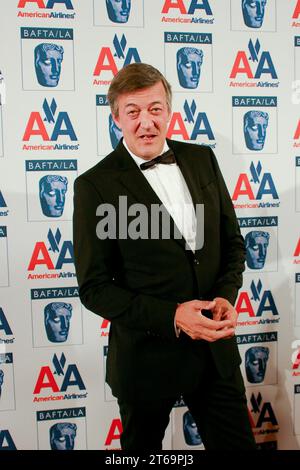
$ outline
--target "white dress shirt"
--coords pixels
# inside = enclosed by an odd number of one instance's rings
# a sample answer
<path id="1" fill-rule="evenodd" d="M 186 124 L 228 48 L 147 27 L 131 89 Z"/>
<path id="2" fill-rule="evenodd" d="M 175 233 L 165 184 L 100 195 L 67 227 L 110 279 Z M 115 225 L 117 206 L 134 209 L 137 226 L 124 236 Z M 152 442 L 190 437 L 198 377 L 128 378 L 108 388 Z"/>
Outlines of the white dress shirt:
<path id="1" fill-rule="evenodd" d="M 145 170 L 140 170 L 143 174 L 173 219 L 177 227 L 192 251 L 195 251 L 196 241 L 196 215 L 191 196 L 188 188 L 183 176 L 176 162 L 171 164 L 157 164 Z M 146 160 L 133 154 L 129 149 L 124 138 L 122 142 L 139 168 Z M 162 153 L 168 150 L 168 146 L 166 141 Z"/>

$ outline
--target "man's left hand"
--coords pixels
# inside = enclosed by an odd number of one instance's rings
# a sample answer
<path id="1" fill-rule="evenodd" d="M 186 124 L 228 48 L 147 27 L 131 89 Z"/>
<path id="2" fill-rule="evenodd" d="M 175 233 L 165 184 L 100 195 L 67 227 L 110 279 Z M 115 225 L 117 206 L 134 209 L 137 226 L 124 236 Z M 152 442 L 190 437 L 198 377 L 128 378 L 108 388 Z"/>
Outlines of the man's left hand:
<path id="1" fill-rule="evenodd" d="M 230 302 L 226 299 L 221 297 L 217 297 L 213 299 L 216 304 L 214 308 L 211 311 L 213 316 L 213 320 L 219 321 L 224 320 L 231 320 L 233 329 L 234 328 L 236 328 L 237 324 L 237 320 L 238 316 L 237 312 Z"/>

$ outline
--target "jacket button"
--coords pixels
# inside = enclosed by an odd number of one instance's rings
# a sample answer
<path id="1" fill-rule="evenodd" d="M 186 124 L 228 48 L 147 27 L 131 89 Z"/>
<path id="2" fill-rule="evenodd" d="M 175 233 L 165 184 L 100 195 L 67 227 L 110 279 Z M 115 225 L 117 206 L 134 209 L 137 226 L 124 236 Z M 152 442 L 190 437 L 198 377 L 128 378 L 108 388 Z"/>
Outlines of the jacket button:
<path id="1" fill-rule="evenodd" d="M 199 265 L 200 263 L 196 258 L 193 260 L 195 265 Z"/>

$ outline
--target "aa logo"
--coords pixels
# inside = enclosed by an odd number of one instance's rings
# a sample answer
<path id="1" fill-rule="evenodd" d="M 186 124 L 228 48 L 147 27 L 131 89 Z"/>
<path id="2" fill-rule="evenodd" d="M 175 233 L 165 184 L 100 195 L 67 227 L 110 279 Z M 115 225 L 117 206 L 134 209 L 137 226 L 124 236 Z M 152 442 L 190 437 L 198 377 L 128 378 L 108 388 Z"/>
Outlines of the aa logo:
<path id="1" fill-rule="evenodd" d="M 62 241 L 61 231 L 58 228 L 55 233 L 49 228 L 47 239 L 48 237 L 48 246 L 42 241 L 36 242 L 31 259 L 28 267 L 28 271 L 34 271 L 38 265 L 44 266 L 51 270 L 60 270 L 66 264 L 74 264 L 74 254 L 73 245 L 71 241 Z"/>
<path id="2" fill-rule="evenodd" d="M 300 15 L 300 0 L 297 0 L 293 14 L 292 18 L 294 19 L 298 19 Z"/>
<path id="3" fill-rule="evenodd" d="M 69 116 L 67 112 L 61 111 L 57 112 L 57 104 L 54 98 L 50 103 L 45 98 L 42 106 L 43 112 L 43 117 L 39 112 L 35 111 L 31 112 L 26 127 L 22 141 L 29 141 L 34 136 L 38 136 L 44 141 L 56 141 L 61 137 L 67 136 L 71 141 L 77 141 L 77 137 Z"/>
<path id="4" fill-rule="evenodd" d="M 268 425 L 268 427 L 273 426 L 278 426 L 278 422 L 270 402 L 264 402 L 260 391 L 257 395 L 253 393 L 250 399 L 251 409 L 250 416 L 250 421 L 252 428 L 260 428 L 264 425 Z"/>
<path id="5" fill-rule="evenodd" d="M 10 430 L 0 430 L 0 451 L 5 450 L 17 450 L 16 446 L 9 431 Z"/>
<path id="6" fill-rule="evenodd" d="M 237 300 L 236 305 L 236 310 L 238 314 L 244 313 L 251 317 L 261 317 L 263 314 L 268 313 L 272 314 L 273 316 L 278 315 L 278 311 L 272 294 L 270 290 L 263 291 L 263 285 L 260 279 L 257 284 L 252 280 L 250 287 L 251 294 L 245 291 L 241 291 Z"/>
<path id="7" fill-rule="evenodd" d="M 3 330 L 6 336 L 7 335 L 12 335 L 13 333 L 8 321 L 6 317 L 2 308 L 0 306 L 0 334 Z"/>
<path id="8" fill-rule="evenodd" d="M 298 140 L 300 137 L 300 120 L 299 118 L 297 125 L 293 138 L 294 140 Z"/>
<path id="9" fill-rule="evenodd" d="M 230 76 L 230 78 L 235 79 L 239 75 L 245 75 L 247 79 L 260 79 L 262 75 L 269 75 L 273 80 L 278 78 L 270 53 L 267 51 L 261 51 L 261 45 L 258 38 L 254 44 L 251 38 L 248 44 L 248 54 L 244 51 L 238 51 Z"/>
<path id="10" fill-rule="evenodd" d="M 86 388 L 76 364 L 72 364 L 66 365 L 66 358 L 63 352 L 62 353 L 60 359 L 54 353 L 52 364 L 53 362 L 53 370 L 48 366 L 43 366 L 40 371 L 34 390 L 33 394 L 40 394 L 42 390 L 47 390 L 45 391 L 55 393 L 58 392 L 66 392 L 69 387 L 75 387 L 81 390 L 85 390 Z"/>
<path id="11" fill-rule="evenodd" d="M 115 34 L 113 41 L 114 50 L 113 48 L 113 52 L 110 47 L 102 47 L 100 51 L 93 75 L 99 77 L 104 72 L 108 72 L 111 78 L 116 75 L 119 70 L 125 66 L 131 63 L 140 63 L 141 61 L 138 51 L 135 47 L 128 47 L 126 38 L 124 34 L 120 38 Z"/>
<path id="12" fill-rule="evenodd" d="M 55 4 L 64 5 L 67 10 L 72 10 L 74 9 L 71 0 L 19 0 L 17 8 L 26 8 L 28 3 L 30 5 L 35 4 L 36 7 L 42 9 L 53 9 L 53 7 L 57 5 Z"/>
<path id="13" fill-rule="evenodd" d="M 292 344 L 292 349 L 294 349 L 291 360 L 292 360 L 292 370 L 299 369 L 300 363 L 300 342 L 299 340 L 295 340 Z"/>
<path id="14" fill-rule="evenodd" d="M 100 324 L 101 337 L 108 337 L 109 333 L 110 323 L 110 321 L 106 319 L 102 319 L 101 326 Z"/>
<path id="15" fill-rule="evenodd" d="M 0 192 L 0 208 L 4 208 L 7 207 L 6 201 L 5 200 L 1 191 Z"/>
<path id="16" fill-rule="evenodd" d="M 300 237 L 299 239 L 296 246 L 294 253 L 294 257 L 296 257 L 300 256 Z"/>
<path id="17" fill-rule="evenodd" d="M 194 15 L 196 13 L 200 13 L 205 12 L 205 14 L 210 16 L 213 14 L 208 0 L 165 0 L 162 10 L 162 14 L 166 14 L 173 13 Z"/>
<path id="18" fill-rule="evenodd" d="M 262 171 L 262 166 L 259 160 L 256 166 L 252 161 L 250 168 L 250 175 L 244 173 L 240 174 L 233 193 L 232 200 L 235 201 L 241 197 L 245 197 L 252 201 L 257 200 L 261 200 L 265 196 L 271 196 L 274 200 L 279 199 L 278 195 L 272 176 L 270 172 L 264 173 Z"/>
<path id="19" fill-rule="evenodd" d="M 121 420 L 117 418 L 112 420 L 107 436 L 105 441 L 105 445 L 107 446 L 111 446 L 113 442 L 117 440 L 119 444 L 119 442 L 122 431 L 122 427 Z"/>
<path id="20" fill-rule="evenodd" d="M 167 137 L 171 139 L 175 136 L 180 136 L 182 140 L 187 141 L 196 141 L 205 136 L 209 141 L 215 140 L 214 134 L 206 113 L 204 112 L 197 112 L 197 107 L 194 99 L 190 105 L 186 99 L 183 108 L 184 116 L 179 112 L 173 112 L 169 125 Z"/>

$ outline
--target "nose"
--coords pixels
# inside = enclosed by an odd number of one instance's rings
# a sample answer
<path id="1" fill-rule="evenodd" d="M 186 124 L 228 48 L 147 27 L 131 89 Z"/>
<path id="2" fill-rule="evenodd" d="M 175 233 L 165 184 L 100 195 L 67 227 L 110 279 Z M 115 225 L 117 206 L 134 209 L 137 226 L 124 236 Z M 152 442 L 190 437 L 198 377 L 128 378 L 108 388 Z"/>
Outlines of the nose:
<path id="1" fill-rule="evenodd" d="M 266 134 L 266 130 L 263 126 L 259 126 L 258 129 L 258 137 L 261 139 L 265 139 Z"/>
<path id="2" fill-rule="evenodd" d="M 260 246 L 259 244 L 259 258 L 261 258 L 265 259 L 266 255 L 266 248 L 265 246 L 261 244 Z"/>
<path id="3" fill-rule="evenodd" d="M 195 62 L 192 62 L 192 75 L 198 77 L 200 73 L 200 65 Z"/>
<path id="4" fill-rule="evenodd" d="M 262 7 L 260 2 L 256 2 L 256 12 L 257 16 L 261 16 L 262 12 Z"/>
<path id="5" fill-rule="evenodd" d="M 125 9 L 127 10 L 129 6 L 129 0 L 122 0 L 122 10 L 126 10 Z"/>
<path id="6" fill-rule="evenodd" d="M 60 191 L 56 191 L 56 205 L 58 206 L 62 206 L 63 204 L 64 197 L 62 192 Z"/>
<path id="7" fill-rule="evenodd" d="M 151 116 L 146 112 L 140 114 L 140 127 L 141 127 L 146 130 L 148 130 L 152 127 L 153 123 Z"/>
<path id="8" fill-rule="evenodd" d="M 63 317 L 61 317 L 60 320 L 61 330 L 66 330 L 67 328 L 67 323 L 65 318 Z"/>
<path id="9" fill-rule="evenodd" d="M 59 71 L 59 65 L 57 61 L 56 60 L 52 60 L 51 63 L 51 71 L 53 75 L 57 75 Z"/>
<path id="10" fill-rule="evenodd" d="M 70 450 L 73 449 L 73 443 L 71 438 L 67 436 L 65 439 L 66 447 L 66 449 Z"/>

